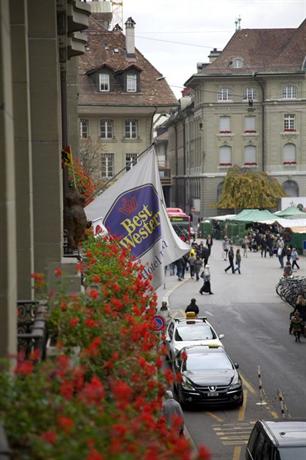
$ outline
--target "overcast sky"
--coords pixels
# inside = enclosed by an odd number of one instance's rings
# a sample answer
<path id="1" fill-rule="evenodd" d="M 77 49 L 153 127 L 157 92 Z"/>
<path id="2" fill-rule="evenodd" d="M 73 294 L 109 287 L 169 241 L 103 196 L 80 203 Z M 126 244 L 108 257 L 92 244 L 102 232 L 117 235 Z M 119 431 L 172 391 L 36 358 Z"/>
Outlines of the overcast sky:
<path id="1" fill-rule="evenodd" d="M 135 21 L 136 46 L 155 67 L 166 77 L 169 84 L 177 97 L 180 97 L 183 84 L 196 70 L 196 63 L 201 62 L 208 62 L 209 51 L 214 48 L 223 49 L 235 31 L 235 22 L 240 15 L 241 19 L 241 28 L 297 28 L 306 17 L 306 0 L 123 0 L 123 17 L 124 23 L 130 15 Z"/>

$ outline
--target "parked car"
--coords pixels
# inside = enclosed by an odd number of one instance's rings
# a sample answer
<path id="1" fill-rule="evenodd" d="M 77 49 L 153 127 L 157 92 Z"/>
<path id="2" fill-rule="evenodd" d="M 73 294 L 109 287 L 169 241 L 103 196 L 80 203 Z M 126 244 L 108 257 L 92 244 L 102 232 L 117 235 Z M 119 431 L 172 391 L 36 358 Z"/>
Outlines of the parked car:
<path id="1" fill-rule="evenodd" d="M 241 378 L 237 370 L 239 366 L 232 361 L 222 346 L 213 346 L 202 345 L 183 348 L 178 354 L 174 362 L 174 373 L 181 373 L 181 380 L 175 382 L 174 387 L 178 399 L 181 404 L 191 403 L 200 404 L 233 404 L 239 406 L 243 404 L 243 390 Z"/>
<path id="2" fill-rule="evenodd" d="M 222 346 L 222 342 L 220 340 L 225 336 L 222 334 L 218 335 L 211 324 L 208 322 L 206 317 L 198 318 L 173 318 L 168 324 L 166 332 L 166 337 L 167 357 L 170 361 L 174 360 L 177 354 L 182 348 L 194 345 L 209 345 Z"/>
<path id="3" fill-rule="evenodd" d="M 245 460 L 306 460 L 306 420 L 291 420 L 268 421 L 258 420 L 256 423 L 251 433 L 246 449 Z"/>

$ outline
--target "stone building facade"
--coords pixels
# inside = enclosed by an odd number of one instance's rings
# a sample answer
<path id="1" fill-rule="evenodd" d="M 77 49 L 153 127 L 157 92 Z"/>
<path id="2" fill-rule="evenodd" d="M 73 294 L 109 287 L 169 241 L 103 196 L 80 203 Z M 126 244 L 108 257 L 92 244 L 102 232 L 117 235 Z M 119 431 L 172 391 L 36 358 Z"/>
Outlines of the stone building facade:
<path id="1" fill-rule="evenodd" d="M 220 196 L 223 181 L 229 167 L 236 165 L 256 171 L 264 171 L 277 178 L 289 196 L 306 196 L 306 190 L 306 58 L 306 20 L 296 29 L 247 29 L 237 30 L 222 52 L 214 49 L 207 64 L 198 64 L 198 72 L 190 77 L 185 84 L 192 89 L 192 103 L 172 116 L 168 123 L 169 134 L 168 157 L 171 162 L 172 177 L 174 188 L 172 192 L 173 204 L 202 217 L 220 214 L 216 204 Z"/>
<path id="2" fill-rule="evenodd" d="M 96 12 L 92 14 L 87 36 L 88 44 L 86 53 L 80 58 L 79 71 L 80 87 L 78 109 L 80 125 L 80 145 L 82 160 L 96 182 L 102 184 L 113 179 L 117 174 L 131 168 L 137 161 L 137 156 L 152 144 L 153 119 L 155 115 L 168 112 L 177 106 L 177 101 L 166 81 L 159 71 L 142 55 L 135 46 L 135 23 L 131 17 L 125 22 L 125 35 L 117 24 L 112 31 L 108 29 L 111 16 L 106 21 L 104 10 L 107 2 L 95 2 Z M 101 8 L 99 12 L 99 3 Z"/>

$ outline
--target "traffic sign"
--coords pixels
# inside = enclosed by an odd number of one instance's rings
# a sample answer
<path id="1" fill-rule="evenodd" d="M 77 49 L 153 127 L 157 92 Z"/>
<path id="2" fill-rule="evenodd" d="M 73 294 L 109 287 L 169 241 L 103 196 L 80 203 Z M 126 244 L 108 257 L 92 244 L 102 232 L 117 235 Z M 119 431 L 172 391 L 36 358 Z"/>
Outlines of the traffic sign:
<path id="1" fill-rule="evenodd" d="M 164 317 L 160 315 L 155 315 L 153 319 L 154 323 L 154 330 L 158 332 L 163 331 L 165 329 L 166 323 Z"/>

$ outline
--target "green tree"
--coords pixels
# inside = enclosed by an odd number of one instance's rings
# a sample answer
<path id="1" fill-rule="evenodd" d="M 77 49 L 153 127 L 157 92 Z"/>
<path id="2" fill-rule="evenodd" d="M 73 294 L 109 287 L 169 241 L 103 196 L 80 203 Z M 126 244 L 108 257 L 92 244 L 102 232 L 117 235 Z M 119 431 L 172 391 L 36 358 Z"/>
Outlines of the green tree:
<path id="1" fill-rule="evenodd" d="M 264 172 L 255 172 L 246 170 L 237 166 L 229 169 L 224 181 L 221 198 L 217 204 L 218 208 L 225 209 L 267 208 L 273 208 L 277 207 L 277 202 L 279 198 L 286 196 L 281 186 L 277 180 Z"/>

